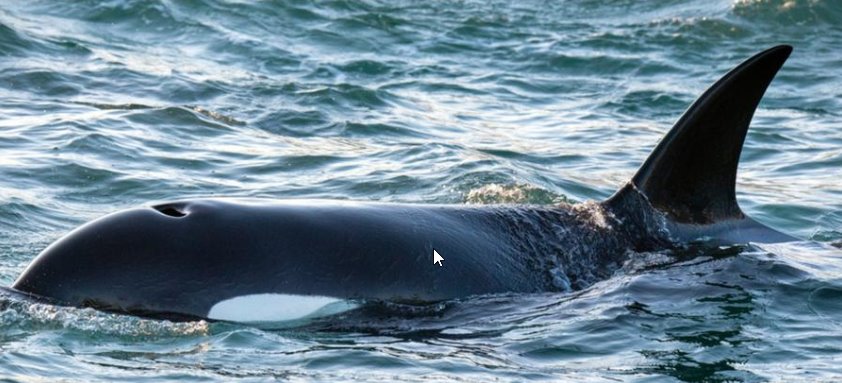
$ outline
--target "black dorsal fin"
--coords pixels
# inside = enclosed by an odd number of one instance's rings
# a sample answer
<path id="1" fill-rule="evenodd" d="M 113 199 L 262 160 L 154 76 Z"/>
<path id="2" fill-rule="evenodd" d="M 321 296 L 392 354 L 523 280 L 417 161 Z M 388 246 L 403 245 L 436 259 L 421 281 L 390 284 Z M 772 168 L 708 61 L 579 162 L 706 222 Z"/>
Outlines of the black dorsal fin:
<path id="1" fill-rule="evenodd" d="M 785 44 L 771 48 L 752 57 L 731 71 L 709 88 L 683 115 L 657 146 L 630 182 L 646 197 L 651 204 L 677 223 L 698 224 L 709 224 L 728 219 L 742 219 L 744 216 L 736 201 L 735 188 L 738 162 L 746 133 L 755 110 L 768 86 L 793 49 Z"/>

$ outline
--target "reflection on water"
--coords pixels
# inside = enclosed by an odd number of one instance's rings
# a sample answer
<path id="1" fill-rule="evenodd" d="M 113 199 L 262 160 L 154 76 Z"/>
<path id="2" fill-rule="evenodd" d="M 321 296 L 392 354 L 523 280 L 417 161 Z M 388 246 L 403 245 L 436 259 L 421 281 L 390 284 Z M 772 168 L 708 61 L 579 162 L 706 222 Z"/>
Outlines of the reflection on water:
<path id="1" fill-rule="evenodd" d="M 167 323 L 31 302 L 14 296 L 0 296 L 0 375 L 9 380 L 146 381 L 206 380 L 389 381 L 837 381 L 842 372 L 835 361 L 842 355 L 840 290 L 842 229 L 841 74 L 842 9 L 839 2 L 823 0 L 616 2 L 401 2 L 322 0 L 306 3 L 141 0 L 116 2 L 8 2 L 0 6 L 0 283 L 8 286 L 40 250 L 78 224 L 121 208 L 195 196 L 345 199 L 469 204 L 578 202 L 606 198 L 628 180 L 671 123 L 711 83 L 738 62 L 760 49 L 787 42 L 796 49 L 764 98 L 747 137 L 738 178 L 738 199 L 748 215 L 781 231 L 817 242 L 717 248 L 698 243 L 676 252 L 634 254 L 611 278 L 574 293 L 484 296 L 426 306 L 377 302 L 297 328 L 244 326 L 228 323 Z"/>

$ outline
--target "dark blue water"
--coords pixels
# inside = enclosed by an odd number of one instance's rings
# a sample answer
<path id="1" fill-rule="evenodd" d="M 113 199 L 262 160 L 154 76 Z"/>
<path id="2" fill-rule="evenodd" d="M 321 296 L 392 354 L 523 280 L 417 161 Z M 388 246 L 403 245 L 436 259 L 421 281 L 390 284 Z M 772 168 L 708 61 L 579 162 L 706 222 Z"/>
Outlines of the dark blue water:
<path id="1" fill-rule="evenodd" d="M 382 306 L 288 330 L 219 323 L 170 323 L 2 298 L 0 302 L 0 378 L 11 381 L 227 381 L 237 379 L 256 381 L 685 381 L 689 382 L 840 381 L 842 373 L 842 225 L 842 3 L 826 0 L 494 2 L 482 1 L 412 2 L 331 1 L 303 2 L 150 1 L 0 2 L 0 284 L 9 285 L 42 248 L 79 224 L 118 209 L 166 200 L 203 196 L 342 199 L 465 204 L 574 202 L 606 198 L 629 178 L 675 119 L 708 85 L 749 55 L 783 42 L 796 49 L 764 98 L 748 136 L 739 173 L 738 198 L 747 215 L 805 241 L 779 246 L 748 246 L 670 253 L 636 254 L 611 278 L 576 293 L 478 297 L 421 308 Z"/>

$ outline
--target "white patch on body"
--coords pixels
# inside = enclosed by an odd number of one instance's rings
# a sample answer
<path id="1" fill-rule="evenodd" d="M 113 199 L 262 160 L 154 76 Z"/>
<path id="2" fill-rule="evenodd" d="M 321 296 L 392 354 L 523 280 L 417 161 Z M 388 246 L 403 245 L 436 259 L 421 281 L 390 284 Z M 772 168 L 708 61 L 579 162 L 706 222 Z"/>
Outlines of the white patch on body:
<path id="1" fill-rule="evenodd" d="M 240 296 L 217 302 L 209 311 L 207 316 L 209 319 L 239 322 L 279 322 L 297 320 L 322 316 L 330 315 L 356 308 L 356 304 L 337 298 L 322 296 L 312 296 L 285 294 L 266 293 Z"/>
<path id="2" fill-rule="evenodd" d="M 612 218 L 613 220 L 618 221 L 612 212 L 607 212 L 601 204 L 593 201 L 586 201 L 584 202 L 573 206 L 573 210 L 579 214 L 587 217 L 587 221 L 598 228 L 603 229 L 610 229 L 612 228 L 608 218 Z"/>

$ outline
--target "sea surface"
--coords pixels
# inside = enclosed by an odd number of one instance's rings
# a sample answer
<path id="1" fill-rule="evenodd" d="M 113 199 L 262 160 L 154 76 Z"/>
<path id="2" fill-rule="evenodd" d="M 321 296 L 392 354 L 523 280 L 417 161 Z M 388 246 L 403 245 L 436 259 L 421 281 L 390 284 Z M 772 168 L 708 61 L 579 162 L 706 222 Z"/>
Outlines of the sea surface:
<path id="1" fill-rule="evenodd" d="M 578 292 L 473 297 L 419 308 L 383 305 L 298 327 L 277 329 L 227 323 L 173 323 L 50 305 L 0 295 L 0 381 L 41 382 L 72 381 L 370 381 L 777 382 L 842 380 L 842 122 L 842 2 L 833 0 L 485 1 L 26 1 L 0 1 L 0 285 L 9 285 L 43 248 L 79 224 L 119 209 L 190 197 L 324 198 L 375 201 L 460 204 L 550 204 L 604 199 L 625 183 L 684 109 L 723 73 L 758 51 L 785 42 L 795 49 L 756 112 L 742 157 L 737 188 L 739 202 L 748 215 L 804 241 L 780 245 L 751 245 L 632 255 L 614 276 Z"/>

